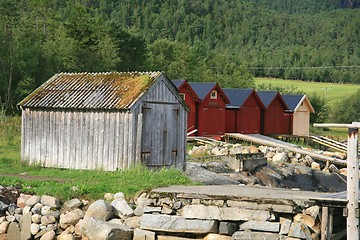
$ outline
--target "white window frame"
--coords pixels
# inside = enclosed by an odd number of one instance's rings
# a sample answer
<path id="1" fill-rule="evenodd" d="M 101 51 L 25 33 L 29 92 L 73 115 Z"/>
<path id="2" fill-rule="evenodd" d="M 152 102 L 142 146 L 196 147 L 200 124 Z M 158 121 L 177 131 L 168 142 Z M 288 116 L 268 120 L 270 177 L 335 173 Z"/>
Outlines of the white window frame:
<path id="1" fill-rule="evenodd" d="M 210 99 L 217 99 L 217 91 L 216 90 L 212 90 L 210 94 Z"/>

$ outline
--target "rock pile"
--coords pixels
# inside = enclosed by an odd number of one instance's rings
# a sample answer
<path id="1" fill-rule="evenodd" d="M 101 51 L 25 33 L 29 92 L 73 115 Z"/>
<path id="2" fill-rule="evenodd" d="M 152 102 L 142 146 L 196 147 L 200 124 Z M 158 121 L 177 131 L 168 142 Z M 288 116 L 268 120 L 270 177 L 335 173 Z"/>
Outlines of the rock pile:
<path id="1" fill-rule="evenodd" d="M 133 229 L 139 227 L 139 221 L 135 211 L 126 202 L 122 193 L 114 194 L 107 194 L 105 197 L 110 203 L 103 200 L 98 200 L 91 204 L 85 200 L 73 199 L 60 205 L 59 200 L 54 197 L 45 195 L 41 196 L 25 194 L 21 193 L 15 202 L 7 204 L 0 200 L 0 236 L 6 234 L 6 239 L 13 240 L 25 240 L 32 239 L 49 240 L 56 239 L 61 240 L 90 239 L 88 240 L 97 239 L 133 239 Z"/>
<path id="2" fill-rule="evenodd" d="M 30 239 L 51 240 L 55 239 L 60 240 L 110 240 L 114 239 L 131 240 L 180 240 L 193 239 L 216 240 L 245 239 L 256 239 L 260 237 L 266 237 L 266 239 L 276 239 L 287 236 L 293 239 L 317 239 L 320 229 L 319 218 L 319 207 L 315 206 L 309 207 L 300 212 L 291 206 L 284 206 L 271 204 L 268 206 L 230 200 L 219 200 L 184 198 L 180 199 L 175 197 L 144 193 L 137 198 L 136 205 L 130 205 L 126 202 L 123 193 L 112 194 L 108 193 L 104 196 L 104 200 L 98 200 L 90 204 L 86 200 L 73 199 L 60 205 L 58 199 L 46 195 L 40 196 L 24 194 L 20 194 L 16 204 L 3 204 L 0 220 L 0 237 L 6 234 L 6 239 L 13 240 L 26 240 Z"/>
<path id="3" fill-rule="evenodd" d="M 195 146 L 188 152 L 188 156 L 191 158 L 228 155 L 240 154 L 259 153 L 263 153 L 266 158 L 267 158 L 268 162 L 275 166 L 280 165 L 287 163 L 304 166 L 308 166 L 312 168 L 317 170 L 332 171 L 339 172 L 340 170 L 334 165 L 330 168 L 326 166 L 323 162 L 317 162 L 313 160 L 310 156 L 292 152 L 282 149 L 284 148 L 276 147 L 260 146 L 258 147 L 253 145 L 247 146 L 239 144 L 221 144 L 217 146 L 206 144 L 207 145 Z M 341 159 L 346 159 L 346 154 L 339 152 L 330 152 L 319 150 L 311 150 L 317 153 L 322 154 L 326 156 L 333 157 Z"/>

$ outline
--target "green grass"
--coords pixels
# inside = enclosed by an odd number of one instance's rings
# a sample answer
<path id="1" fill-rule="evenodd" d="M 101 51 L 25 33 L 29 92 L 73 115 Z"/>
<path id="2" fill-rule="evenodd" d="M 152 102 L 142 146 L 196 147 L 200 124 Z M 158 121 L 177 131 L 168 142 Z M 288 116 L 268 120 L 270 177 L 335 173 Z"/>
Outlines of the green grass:
<path id="1" fill-rule="evenodd" d="M 121 171 L 108 172 L 97 170 L 75 170 L 51 168 L 45 168 L 38 166 L 30 166 L 20 160 L 20 117 L 5 117 L 0 115 L 0 185 L 7 186 L 21 186 L 24 191 L 40 195 L 47 194 L 66 200 L 76 197 L 86 198 L 92 200 L 102 198 L 106 192 L 116 193 L 121 191 L 129 198 L 133 197 L 140 191 L 171 185 L 184 185 L 193 184 L 181 171 L 174 169 L 170 169 L 150 170 L 143 166 L 135 166 L 127 170 Z"/>
<path id="2" fill-rule="evenodd" d="M 315 93 L 322 97 L 326 99 L 330 107 L 334 106 L 340 101 L 347 97 L 356 93 L 360 89 L 360 85 L 344 84 L 326 83 L 316 82 L 312 82 L 293 80 L 287 80 L 271 78 L 255 78 L 255 82 L 257 86 L 264 84 L 271 84 L 275 86 L 283 87 L 288 86 L 292 86 L 304 91 L 308 96 L 314 95 Z"/>

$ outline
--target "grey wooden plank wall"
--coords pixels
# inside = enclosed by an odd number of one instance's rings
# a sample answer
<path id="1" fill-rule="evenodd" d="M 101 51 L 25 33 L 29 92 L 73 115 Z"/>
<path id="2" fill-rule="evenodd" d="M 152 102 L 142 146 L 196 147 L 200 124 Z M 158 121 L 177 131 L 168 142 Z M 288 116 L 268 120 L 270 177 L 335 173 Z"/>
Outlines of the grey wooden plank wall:
<path id="1" fill-rule="evenodd" d="M 126 112 L 57 111 L 47 110 L 24 109 L 22 113 L 22 159 L 28 161 L 32 164 L 39 164 L 43 166 L 50 167 L 81 169 L 101 169 L 110 171 L 118 169 L 123 169 L 127 168 L 135 163 L 135 147 L 136 147 L 133 130 L 133 114 Z"/>
<path id="2" fill-rule="evenodd" d="M 166 103 L 179 103 L 180 96 L 175 96 L 174 93 L 178 93 L 178 91 L 174 85 L 170 82 L 167 79 L 163 78 L 151 87 L 148 91 L 143 97 L 141 103 L 147 102 L 168 104 Z M 174 166 L 180 169 L 184 169 L 185 165 L 186 143 L 187 121 L 187 112 L 184 107 L 180 106 L 179 109 L 178 129 L 174 129 L 177 133 L 177 156 L 176 161 Z"/>

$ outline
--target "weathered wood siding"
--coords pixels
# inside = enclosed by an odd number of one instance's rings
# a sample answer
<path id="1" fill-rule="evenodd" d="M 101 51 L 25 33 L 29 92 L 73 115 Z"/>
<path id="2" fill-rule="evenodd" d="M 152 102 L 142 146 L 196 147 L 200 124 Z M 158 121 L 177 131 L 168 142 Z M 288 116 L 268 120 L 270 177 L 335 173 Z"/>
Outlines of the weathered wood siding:
<path id="1" fill-rule="evenodd" d="M 118 111 L 97 110 L 49 109 L 24 108 L 22 112 L 22 147 L 21 151 L 22 159 L 32 164 L 37 164 L 48 167 L 53 167 L 79 169 L 101 169 L 109 171 L 120 169 L 125 169 L 137 163 L 143 163 L 149 166 L 172 166 L 183 169 L 185 165 L 187 111 L 180 103 L 175 86 L 165 78 L 159 78 L 145 94 L 141 96 L 130 110 Z M 145 114 L 148 108 L 152 108 L 151 115 Z M 148 156 L 143 153 L 149 150 L 153 152 Z"/>
<path id="2" fill-rule="evenodd" d="M 135 145 L 130 143 L 134 142 L 134 134 L 131 129 L 133 122 L 133 114 L 126 112 L 100 111 L 83 111 L 31 109 L 25 108 L 22 113 L 22 159 L 28 161 L 32 164 L 39 164 L 43 166 L 50 167 L 68 168 L 77 169 L 99 169 L 108 170 L 125 169 L 135 163 Z"/>
<path id="3" fill-rule="evenodd" d="M 141 144 L 142 148 L 141 157 L 143 163 L 149 166 L 159 167 L 162 166 L 173 166 L 184 170 L 185 165 L 186 141 L 187 119 L 188 113 L 184 107 L 179 103 L 180 97 L 175 86 L 168 80 L 164 78 L 160 78 L 147 92 L 134 107 L 134 114 L 139 116 L 138 112 L 142 112 L 142 117 L 143 123 L 142 130 L 141 139 Z"/>

